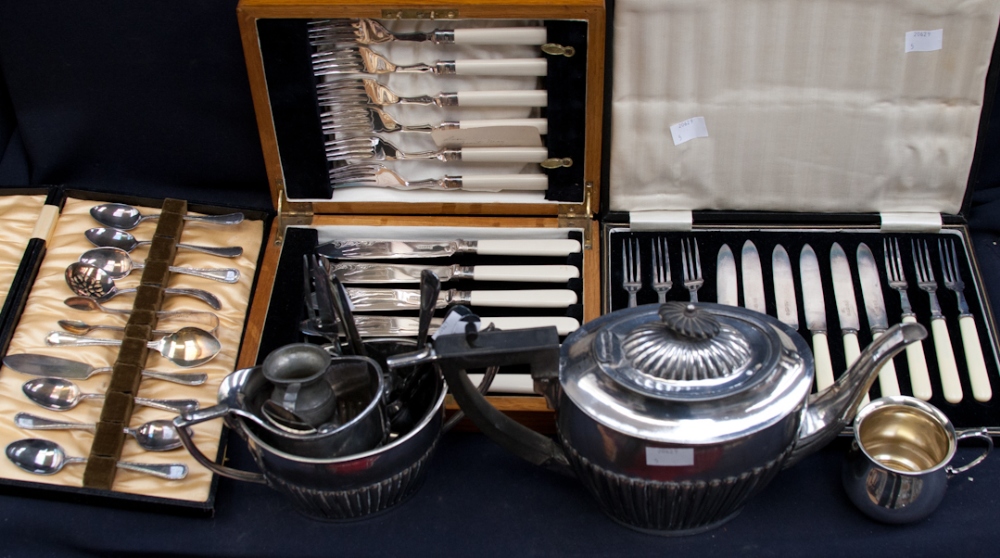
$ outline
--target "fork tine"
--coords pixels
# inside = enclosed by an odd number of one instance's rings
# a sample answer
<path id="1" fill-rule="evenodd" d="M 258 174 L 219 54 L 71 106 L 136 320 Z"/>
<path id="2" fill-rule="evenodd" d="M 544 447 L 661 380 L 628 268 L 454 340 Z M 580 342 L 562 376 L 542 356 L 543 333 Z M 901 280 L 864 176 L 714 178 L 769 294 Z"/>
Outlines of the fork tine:
<path id="1" fill-rule="evenodd" d="M 917 242 L 911 240 L 911 248 L 912 256 L 914 263 L 918 282 L 927 280 L 924 277 L 922 267 L 922 262 L 918 254 L 918 246 Z"/>
<path id="2" fill-rule="evenodd" d="M 950 257 L 948 256 L 947 249 L 942 239 L 938 239 L 939 257 L 939 261 L 941 265 L 942 278 L 945 283 L 949 283 L 953 280 L 950 265 Z"/>
<path id="3" fill-rule="evenodd" d="M 923 242 L 923 256 L 925 261 L 926 269 L 926 273 L 929 281 L 935 281 L 934 273 L 928 245 L 925 239 Z"/>
<path id="4" fill-rule="evenodd" d="M 953 276 L 952 280 L 958 283 L 962 283 L 959 264 L 956 247 L 954 240 L 949 241 L 950 247 L 950 254 L 952 262 L 952 272 Z"/>
<path id="5" fill-rule="evenodd" d="M 702 272 L 700 264 L 700 257 L 698 245 L 696 241 L 692 240 L 694 247 L 694 257 L 696 269 L 696 278 L 700 280 L 702 277 Z"/>
<path id="6" fill-rule="evenodd" d="M 641 253 L 638 239 L 633 239 L 634 245 L 634 257 L 633 261 L 634 265 L 634 272 L 633 281 L 639 281 L 642 275 L 641 270 Z"/>
<path id="7" fill-rule="evenodd" d="M 665 276 L 663 280 L 665 281 L 669 281 L 671 276 L 670 269 L 670 265 L 669 252 L 667 244 L 666 239 L 661 237 L 660 240 L 662 244 L 662 254 L 664 262 L 664 270 Z"/>

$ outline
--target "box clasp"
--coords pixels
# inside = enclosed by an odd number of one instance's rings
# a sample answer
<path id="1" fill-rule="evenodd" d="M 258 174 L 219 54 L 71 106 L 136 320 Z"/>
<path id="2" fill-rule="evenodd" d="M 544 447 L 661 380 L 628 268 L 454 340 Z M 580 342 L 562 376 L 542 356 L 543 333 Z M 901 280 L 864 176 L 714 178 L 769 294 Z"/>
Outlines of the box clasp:
<path id="1" fill-rule="evenodd" d="M 693 227 L 693 210 L 658 210 L 656 211 L 632 211 L 629 215 L 629 225 L 631 230 L 638 231 L 691 231 Z"/>
<path id="2" fill-rule="evenodd" d="M 277 206 L 277 227 L 275 239 L 275 245 L 279 246 L 283 243 L 286 227 L 294 225 L 311 225 L 313 215 L 312 204 L 307 202 L 293 202 L 289 201 L 286 195 L 283 180 L 278 180 L 276 184 L 278 193 Z"/>
<path id="3" fill-rule="evenodd" d="M 941 213 L 923 212 L 882 212 L 880 215 L 881 224 L 880 228 L 881 232 L 929 232 L 936 233 L 941 231 L 943 223 Z"/>
<path id="4" fill-rule="evenodd" d="M 591 221 L 593 216 L 592 211 L 591 199 L 593 187 L 593 182 L 586 182 L 584 189 L 584 199 L 582 204 L 563 204 L 559 206 L 558 223 L 560 228 L 577 228 L 582 229 L 584 238 L 584 250 L 592 249 L 593 245 Z"/>

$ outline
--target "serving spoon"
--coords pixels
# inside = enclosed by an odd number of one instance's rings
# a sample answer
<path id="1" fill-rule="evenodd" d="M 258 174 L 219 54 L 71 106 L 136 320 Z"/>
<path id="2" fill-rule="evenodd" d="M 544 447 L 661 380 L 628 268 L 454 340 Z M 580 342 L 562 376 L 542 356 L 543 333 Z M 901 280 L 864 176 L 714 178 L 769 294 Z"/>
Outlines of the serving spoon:
<path id="1" fill-rule="evenodd" d="M 113 279 L 123 278 L 136 270 L 140 270 L 145 267 L 144 263 L 134 261 L 124 249 L 109 247 L 103 247 L 89 250 L 83 253 L 79 258 L 80 262 L 92 265 L 104 271 Z M 240 277 L 240 271 L 234 268 L 194 268 L 178 266 L 167 266 L 171 272 L 190 275 L 226 283 L 237 283 Z"/>
<path id="2" fill-rule="evenodd" d="M 136 428 L 128 427 L 123 427 L 123 433 L 133 437 L 141 448 L 147 451 L 168 451 L 180 448 L 182 444 L 172 421 L 160 419 L 147 422 Z M 23 429 L 36 430 L 80 430 L 95 433 L 97 424 L 53 420 L 27 413 L 19 412 L 14 417 L 15 425 Z"/>
<path id="3" fill-rule="evenodd" d="M 105 399 L 105 394 L 83 393 L 77 385 L 72 382 L 58 378 L 38 378 L 26 382 L 22 387 L 23 393 L 33 402 L 46 409 L 57 411 L 64 411 L 72 409 L 82 401 L 88 399 Z M 150 399 L 135 397 L 134 400 L 136 404 L 180 414 L 197 410 L 200 404 L 195 400 L 172 400 Z"/>
<path id="4" fill-rule="evenodd" d="M 142 215 L 139 210 L 132 206 L 118 203 L 105 203 L 92 207 L 89 212 L 95 220 L 106 226 L 123 230 L 129 230 L 134 228 L 142 221 L 159 218 L 160 214 L 148 215 Z M 227 225 L 234 225 L 242 222 L 244 217 L 243 213 L 230 213 L 232 214 L 202 216 L 184 215 L 185 220 Z"/>
<path id="5" fill-rule="evenodd" d="M 157 321 L 178 320 L 197 323 L 203 326 L 206 330 L 214 333 L 219 328 L 220 322 L 218 316 L 212 312 L 188 310 L 178 310 L 174 311 L 156 311 Z M 132 313 L 132 309 L 119 309 L 104 306 L 92 297 L 74 296 L 65 299 L 64 303 L 71 308 L 83 311 L 96 311 L 111 314 L 128 316 Z"/>
<path id="6" fill-rule="evenodd" d="M 188 368 L 198 366 L 207 362 L 216 356 L 221 349 L 221 344 L 217 338 L 210 333 L 195 327 L 184 327 L 155 341 L 148 342 L 147 347 L 157 351 L 166 358 L 179 366 Z M 100 346 L 121 345 L 123 340 L 113 339 L 95 338 L 54 331 L 48 334 L 45 340 L 48 345 L 83 346 Z"/>
<path id="7" fill-rule="evenodd" d="M 129 252 L 142 245 L 153 244 L 148 240 L 137 240 L 135 236 L 126 231 L 108 227 L 99 227 L 89 229 L 84 233 L 86 238 L 94 245 L 100 247 L 113 247 Z M 212 247 L 177 243 L 177 248 L 185 249 L 216 256 L 230 258 L 239 257 L 243 252 L 243 248 L 238 246 L 226 247 Z"/>
<path id="8" fill-rule="evenodd" d="M 84 297 L 91 297 L 100 302 L 105 302 L 121 294 L 133 293 L 137 292 L 137 288 L 118 289 L 114 283 L 114 279 L 101 269 L 91 265 L 79 262 L 75 262 L 66 267 L 65 278 L 70 288 L 78 295 Z M 217 311 L 221 308 L 221 303 L 215 295 L 200 289 L 172 288 L 163 288 L 164 293 L 190 296 L 201 300 Z"/>
<path id="9" fill-rule="evenodd" d="M 5 453 L 11 462 L 26 472 L 43 475 L 52 475 L 58 473 L 66 465 L 87 463 L 87 458 L 67 456 L 61 446 L 51 441 L 32 438 L 13 442 L 7 446 Z M 185 478 L 187 474 L 187 467 L 183 464 L 144 464 L 119 461 L 117 467 L 123 469 L 146 474 L 169 480 L 179 480 Z"/>

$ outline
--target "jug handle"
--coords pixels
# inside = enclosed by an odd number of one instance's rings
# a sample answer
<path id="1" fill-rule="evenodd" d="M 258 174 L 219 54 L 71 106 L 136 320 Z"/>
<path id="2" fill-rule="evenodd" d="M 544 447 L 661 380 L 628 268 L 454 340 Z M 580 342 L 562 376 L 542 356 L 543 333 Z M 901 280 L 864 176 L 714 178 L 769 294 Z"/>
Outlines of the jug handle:
<path id="1" fill-rule="evenodd" d="M 994 446 L 992 438 L 986 428 L 971 429 L 962 430 L 957 433 L 956 439 L 956 443 L 969 438 L 978 438 L 986 441 L 986 447 L 983 453 L 967 464 L 959 467 L 953 467 L 949 465 L 945 470 L 949 477 L 965 472 L 981 463 L 992 450 Z"/>
<path id="2" fill-rule="evenodd" d="M 232 410 L 227 404 L 220 404 L 214 406 L 186 413 L 174 418 L 173 422 L 183 445 L 196 461 L 211 471 L 231 479 L 262 484 L 266 484 L 264 474 L 238 470 L 215 463 L 202 453 L 193 442 L 188 431 L 188 426 L 227 416 Z"/>
<path id="3" fill-rule="evenodd" d="M 486 332 L 442 336 L 434 340 L 435 365 L 445 378 L 458 405 L 479 429 L 502 447 L 525 460 L 558 472 L 571 475 L 572 471 L 565 452 L 555 441 L 518 423 L 492 406 L 472 383 L 467 374 L 466 369 L 529 363 L 535 379 L 558 371 L 559 344 L 557 330 L 553 327 L 522 330 Z"/>

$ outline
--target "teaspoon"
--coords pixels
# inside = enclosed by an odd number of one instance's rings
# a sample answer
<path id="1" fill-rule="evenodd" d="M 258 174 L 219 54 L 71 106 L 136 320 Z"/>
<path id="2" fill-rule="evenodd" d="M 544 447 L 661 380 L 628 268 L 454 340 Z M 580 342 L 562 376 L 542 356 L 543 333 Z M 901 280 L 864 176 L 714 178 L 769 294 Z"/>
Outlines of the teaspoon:
<path id="1" fill-rule="evenodd" d="M 105 302 L 121 294 L 134 293 L 138 290 L 134 288 L 118 289 L 114 283 L 114 279 L 101 269 L 81 262 L 75 262 L 66 267 L 65 278 L 67 283 L 76 294 L 83 297 L 91 297 L 100 302 Z M 215 295 L 200 289 L 172 288 L 163 288 L 164 293 L 189 296 L 197 298 L 217 310 L 221 309 L 221 303 Z"/>
<path id="2" fill-rule="evenodd" d="M 155 341 L 148 342 L 146 347 L 157 351 L 166 358 L 179 366 L 188 368 L 198 366 L 207 362 L 214 358 L 221 349 L 221 344 L 215 336 L 210 333 L 195 327 L 184 327 Z M 48 345 L 91 346 L 100 346 L 121 345 L 123 340 L 115 339 L 94 338 L 54 331 L 47 335 L 45 340 Z"/>
<path id="3" fill-rule="evenodd" d="M 92 265 L 104 271 L 113 279 L 123 278 L 136 270 L 140 270 L 145 267 L 143 263 L 134 261 L 125 250 L 109 247 L 90 249 L 79 257 L 80 262 Z M 178 266 L 167 266 L 171 272 L 190 275 L 226 283 L 237 283 L 240 277 L 239 270 L 232 268 L 194 268 Z"/>
<path id="4" fill-rule="evenodd" d="M 56 411 L 64 411 L 72 409 L 85 399 L 103 399 L 105 394 L 83 393 L 75 383 L 58 378 L 37 378 L 27 382 L 22 386 L 22 390 L 29 399 L 43 408 Z M 197 410 L 199 405 L 196 400 L 170 400 L 150 399 L 135 397 L 134 403 L 179 414 Z"/>
<path id="5" fill-rule="evenodd" d="M 130 252 L 139 246 L 149 244 L 153 241 L 143 240 L 137 240 L 135 236 L 128 232 L 113 228 L 98 227 L 89 229 L 84 233 L 86 238 L 94 245 L 100 247 L 114 247 Z M 239 257 L 243 252 L 243 248 L 238 246 L 228 247 L 212 247 L 179 243 L 176 247 L 216 256 L 230 258 Z"/>
<path id="6" fill-rule="evenodd" d="M 124 427 L 122 432 L 133 437 L 141 448 L 147 451 L 168 451 L 180 448 L 182 444 L 172 420 L 160 420 L 148 421 L 137 428 Z M 53 420 L 27 413 L 19 412 L 14 417 L 15 424 L 20 428 L 32 430 L 82 430 L 93 433 L 97 430 L 97 424 Z"/>
<path id="7" fill-rule="evenodd" d="M 160 218 L 159 214 L 149 215 L 142 215 L 139 210 L 129 205 L 116 203 L 108 203 L 95 206 L 90 209 L 90 213 L 95 220 L 106 226 L 124 230 L 134 229 L 141 221 Z M 196 221 L 226 225 L 233 225 L 242 222 L 244 217 L 242 213 L 230 213 L 232 214 L 203 216 L 183 215 L 184 220 Z"/>
<path id="8" fill-rule="evenodd" d="M 188 310 L 179 310 L 175 311 L 160 311 L 156 313 L 158 321 L 176 320 L 197 323 L 204 326 L 206 330 L 214 333 L 218 328 L 220 324 L 218 316 L 211 312 Z M 84 311 L 95 311 L 126 316 L 132 313 L 132 309 L 120 309 L 103 306 L 95 299 L 91 297 L 73 296 L 64 300 L 65 304 L 74 309 Z"/>
<path id="9" fill-rule="evenodd" d="M 87 458 L 67 456 L 61 446 L 51 441 L 39 439 L 25 439 L 10 443 L 6 449 L 6 455 L 13 464 L 30 473 L 44 475 L 52 475 L 57 473 L 66 465 L 87 463 Z M 123 469 L 146 474 L 169 480 L 179 480 L 185 478 L 187 474 L 187 467 L 183 464 L 144 464 L 119 461 L 117 467 Z"/>
<path id="10" fill-rule="evenodd" d="M 20 373 L 43 377 L 53 377 L 67 379 L 87 379 L 95 374 L 112 372 L 113 367 L 104 367 L 96 368 L 86 363 L 45 355 L 26 353 L 22 354 L 9 354 L 3 358 L 3 364 Z M 170 373 L 151 370 L 142 370 L 141 373 L 144 378 L 163 380 L 183 385 L 200 385 L 205 383 L 207 379 L 207 374 L 201 373 Z"/>

